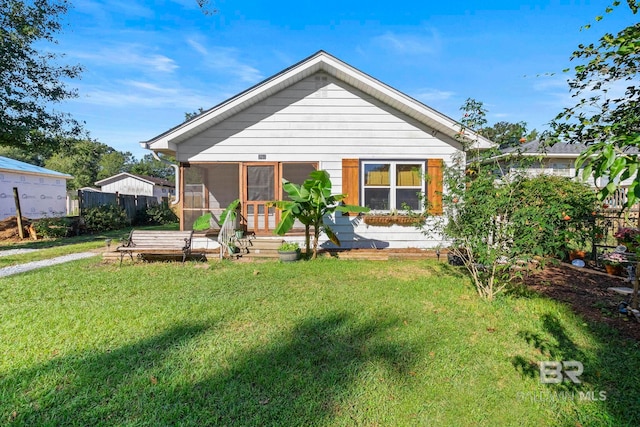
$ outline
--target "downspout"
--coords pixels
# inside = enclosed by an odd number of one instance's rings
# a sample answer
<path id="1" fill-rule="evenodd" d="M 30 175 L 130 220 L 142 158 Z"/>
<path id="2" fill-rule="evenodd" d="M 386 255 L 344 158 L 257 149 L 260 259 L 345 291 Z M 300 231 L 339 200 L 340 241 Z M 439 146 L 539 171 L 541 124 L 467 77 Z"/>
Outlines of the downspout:
<path id="1" fill-rule="evenodd" d="M 155 151 L 151 150 L 153 157 L 157 160 L 173 168 L 175 173 L 175 181 L 176 195 L 175 200 L 170 203 L 173 205 L 177 205 L 180 201 L 180 170 L 179 166 L 168 161 L 158 156 L 158 155 Z M 141 143 L 145 149 L 149 149 L 146 143 Z"/>

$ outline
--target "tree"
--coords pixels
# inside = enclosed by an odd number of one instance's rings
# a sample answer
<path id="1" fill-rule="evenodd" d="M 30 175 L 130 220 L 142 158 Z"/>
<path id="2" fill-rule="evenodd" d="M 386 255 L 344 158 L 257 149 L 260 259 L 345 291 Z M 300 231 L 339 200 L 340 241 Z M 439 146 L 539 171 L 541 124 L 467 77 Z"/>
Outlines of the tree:
<path id="1" fill-rule="evenodd" d="M 502 148 L 506 147 L 515 146 L 533 139 L 537 136 L 537 131 L 533 130 L 531 133 L 527 134 L 527 123 L 523 121 L 515 123 L 512 123 L 504 121 L 500 121 L 489 127 L 482 129 L 482 135 L 496 143 Z"/>
<path id="2" fill-rule="evenodd" d="M 306 255 L 311 254 L 310 241 L 310 229 L 313 228 L 314 232 L 312 259 L 317 257 L 319 235 L 323 231 L 333 243 L 340 247 L 340 241 L 330 227 L 324 223 L 324 217 L 337 211 L 344 212 L 368 212 L 370 208 L 348 205 L 342 205 L 341 201 L 347 196 L 345 194 L 331 195 L 332 186 L 329 174 L 323 170 L 312 171 L 308 178 L 301 185 L 292 183 L 283 178 L 283 187 L 290 200 L 276 201 L 270 204 L 282 210 L 281 219 L 275 230 L 276 234 L 283 235 L 293 227 L 296 219 L 305 226 L 305 235 Z"/>
<path id="3" fill-rule="evenodd" d="M 551 122 L 555 138 L 562 138 L 570 142 L 581 142 L 589 147 L 576 160 L 576 170 L 584 166 L 583 179 L 607 178 L 606 184 L 598 193 L 600 200 L 616 191 L 621 182 L 631 178 L 632 182 L 627 190 L 626 208 L 630 208 L 640 200 L 640 91 L 637 78 L 640 62 L 640 23 L 635 23 L 621 30 L 615 35 L 607 33 L 600 38 L 597 44 L 579 45 L 570 58 L 580 63 L 574 67 L 575 76 L 568 82 L 573 97 L 577 100 L 575 105 L 565 109 Z M 632 299 L 632 307 L 637 310 L 639 302 L 640 284 L 637 274 Z M 627 4 L 633 14 L 637 14 L 640 2 L 633 0 L 627 0 Z M 622 3 L 616 0 L 605 12 L 610 13 Z M 616 86 L 626 86 L 622 94 L 616 94 Z M 636 271 L 640 271 L 640 260 L 636 266 Z M 603 16 L 597 16 L 596 21 L 602 20 Z"/>
<path id="4" fill-rule="evenodd" d="M 49 105 L 77 96 L 76 91 L 67 87 L 63 80 L 77 78 L 81 72 L 81 66 L 58 65 L 58 61 L 62 56 L 43 50 L 44 43 L 56 43 L 54 35 L 61 30 L 60 18 L 68 11 L 69 3 L 65 0 L 34 0 L 30 1 L 10 0 L 0 0 L 0 80 L 2 84 L 0 91 L 0 145 L 27 148 L 33 151 L 55 144 L 55 136 L 66 135 L 78 135 L 81 131 L 81 125 L 68 115 L 51 109 Z"/>
<path id="5" fill-rule="evenodd" d="M 131 166 L 130 172 L 136 174 L 149 176 L 166 179 L 170 181 L 175 181 L 174 169 L 163 162 L 154 158 L 152 154 L 147 154 L 140 160 Z M 169 162 L 173 162 L 175 159 L 169 155 L 165 157 Z"/>
<path id="6" fill-rule="evenodd" d="M 200 115 L 204 112 L 205 112 L 204 108 L 200 107 L 195 111 L 193 112 L 186 112 L 185 115 L 185 122 L 190 120 Z"/>
<path id="7" fill-rule="evenodd" d="M 96 177 L 98 181 L 112 176 L 122 172 L 126 172 L 130 170 L 134 163 L 134 159 L 132 153 L 128 152 L 120 152 L 110 147 L 106 147 L 104 152 L 101 156 L 98 163 L 98 172 Z"/>
<path id="8" fill-rule="evenodd" d="M 598 194 L 602 200 L 616 190 L 620 182 L 632 177 L 633 181 L 629 187 L 626 207 L 632 207 L 640 198 L 640 173 L 638 153 L 640 146 L 640 89 L 638 85 L 637 76 L 640 65 L 640 22 L 623 29 L 615 35 L 608 33 L 602 36 L 597 44 L 579 45 L 570 58 L 579 63 L 573 68 L 575 75 L 569 82 L 569 88 L 576 101 L 576 105 L 564 109 L 551 123 L 555 138 L 563 139 L 572 143 L 582 143 L 587 145 L 587 150 L 581 154 L 576 163 L 576 168 L 584 167 L 583 178 L 607 178 L 607 183 Z M 626 1 L 633 14 L 637 14 L 640 2 L 630 0 Z M 606 13 L 612 12 L 614 7 L 620 6 L 620 1 L 614 1 L 613 6 L 606 9 Z M 625 85 L 625 91 L 620 95 L 615 87 Z M 600 21 L 604 17 L 598 16 L 595 21 Z"/>
<path id="9" fill-rule="evenodd" d="M 588 240 L 590 230 L 584 226 L 584 218 L 595 210 L 595 197 L 592 191 L 584 185 L 565 178 L 546 176 L 531 178 L 526 174 L 527 162 L 536 160 L 514 153 L 512 161 L 503 157 L 497 149 L 482 151 L 475 150 L 476 142 L 467 136 L 465 125 L 482 124 L 485 112 L 482 102 L 467 100 L 461 109 L 464 113 L 459 139 L 464 151 L 453 157 L 452 164 L 444 170 L 444 181 L 447 191 L 443 196 L 443 216 L 424 223 L 421 227 L 427 235 L 436 232 L 445 236 L 451 243 L 450 251 L 466 268 L 479 295 L 484 299 L 492 300 L 510 284 L 519 263 L 528 261 L 534 256 L 550 256 L 565 257 L 568 251 L 568 242 Z M 521 165 L 517 170 L 511 166 L 509 174 L 502 170 L 502 163 Z M 480 135 L 483 129 L 475 129 Z"/>
<path id="10" fill-rule="evenodd" d="M 93 186 L 97 178 L 101 156 L 106 152 L 107 146 L 98 142 L 87 140 L 58 140 L 60 148 L 53 156 L 46 160 L 45 165 L 46 168 L 72 175 L 74 178 L 66 182 L 69 190 L 75 190 L 87 186 Z"/>

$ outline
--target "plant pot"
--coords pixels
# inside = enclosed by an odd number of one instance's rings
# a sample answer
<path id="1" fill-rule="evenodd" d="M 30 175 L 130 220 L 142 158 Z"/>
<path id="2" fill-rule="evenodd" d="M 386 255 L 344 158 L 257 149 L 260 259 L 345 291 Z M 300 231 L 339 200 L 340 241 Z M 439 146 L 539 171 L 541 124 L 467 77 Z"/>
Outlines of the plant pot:
<path id="1" fill-rule="evenodd" d="M 393 225 L 406 226 L 416 226 L 416 225 L 424 222 L 424 217 L 420 216 L 396 215 L 365 215 L 364 220 L 365 224 L 372 226 L 389 226 Z"/>
<path id="2" fill-rule="evenodd" d="M 292 262 L 297 261 L 300 257 L 301 250 L 297 250 L 295 251 L 278 251 L 280 261 L 285 262 Z"/>
<path id="3" fill-rule="evenodd" d="M 569 257 L 570 261 L 572 261 L 576 259 L 584 259 L 586 255 L 586 251 L 580 250 L 573 250 L 569 252 Z"/>
<path id="4" fill-rule="evenodd" d="M 244 230 L 235 230 L 235 237 L 238 239 L 242 239 L 244 235 Z"/>
<path id="5" fill-rule="evenodd" d="M 605 264 L 605 268 L 606 272 L 610 275 L 618 276 L 622 276 L 623 270 L 623 266 L 619 265 Z"/>

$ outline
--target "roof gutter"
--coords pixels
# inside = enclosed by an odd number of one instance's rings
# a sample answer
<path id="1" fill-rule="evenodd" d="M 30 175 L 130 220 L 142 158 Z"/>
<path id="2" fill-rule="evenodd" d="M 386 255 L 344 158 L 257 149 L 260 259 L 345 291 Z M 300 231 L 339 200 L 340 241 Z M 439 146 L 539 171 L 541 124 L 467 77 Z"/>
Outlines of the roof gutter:
<path id="1" fill-rule="evenodd" d="M 159 161 L 173 168 L 175 175 L 175 181 L 176 195 L 175 199 L 170 203 L 173 205 L 177 205 L 180 201 L 180 170 L 179 166 L 170 162 L 165 159 L 160 157 L 154 150 L 150 150 L 154 158 Z M 150 149 L 148 142 L 140 142 L 141 146 L 146 149 Z"/>

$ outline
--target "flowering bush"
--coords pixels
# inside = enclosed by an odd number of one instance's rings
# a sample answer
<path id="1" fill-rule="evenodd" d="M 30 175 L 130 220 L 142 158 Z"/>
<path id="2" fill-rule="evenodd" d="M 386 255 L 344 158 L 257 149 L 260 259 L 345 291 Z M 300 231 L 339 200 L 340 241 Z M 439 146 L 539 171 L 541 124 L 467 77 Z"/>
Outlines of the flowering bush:
<path id="1" fill-rule="evenodd" d="M 614 235 L 615 238 L 624 241 L 630 242 L 635 240 L 640 235 L 640 231 L 636 228 L 625 227 L 621 227 Z"/>
<path id="2" fill-rule="evenodd" d="M 607 252 L 609 253 L 604 253 L 602 257 L 602 261 L 604 264 L 615 265 L 619 265 L 627 261 L 626 257 L 622 253 L 616 252 Z"/>

